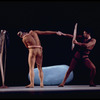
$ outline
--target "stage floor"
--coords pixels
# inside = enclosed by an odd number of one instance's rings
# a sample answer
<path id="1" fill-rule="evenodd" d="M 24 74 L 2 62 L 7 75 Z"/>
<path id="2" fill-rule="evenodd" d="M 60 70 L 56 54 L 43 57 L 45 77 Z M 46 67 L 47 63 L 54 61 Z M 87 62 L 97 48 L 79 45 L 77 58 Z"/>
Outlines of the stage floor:
<path id="1" fill-rule="evenodd" d="M 25 86 L 13 86 L 6 88 L 0 88 L 0 98 L 19 98 L 17 99 L 22 98 L 28 99 L 33 98 L 63 98 L 61 99 L 66 98 L 100 98 L 100 85 L 96 85 L 96 87 L 89 87 L 89 85 L 65 85 L 64 87 L 52 86 L 44 86 L 44 88 L 40 88 L 40 86 L 36 86 L 33 88 L 25 88 Z"/>
<path id="2" fill-rule="evenodd" d="M 65 85 L 64 87 L 52 86 L 44 86 L 44 88 L 40 88 L 40 86 L 34 86 L 34 88 L 25 88 L 25 86 L 17 86 L 15 87 L 11 86 L 13 87 L 4 88 L 0 88 L 0 93 L 3 92 L 24 92 L 22 91 L 27 92 L 35 92 L 42 91 L 40 92 L 45 91 L 43 92 L 48 91 L 82 91 L 93 90 L 91 91 L 96 90 L 100 90 L 100 85 L 96 85 L 96 87 L 89 87 L 89 85 Z"/>

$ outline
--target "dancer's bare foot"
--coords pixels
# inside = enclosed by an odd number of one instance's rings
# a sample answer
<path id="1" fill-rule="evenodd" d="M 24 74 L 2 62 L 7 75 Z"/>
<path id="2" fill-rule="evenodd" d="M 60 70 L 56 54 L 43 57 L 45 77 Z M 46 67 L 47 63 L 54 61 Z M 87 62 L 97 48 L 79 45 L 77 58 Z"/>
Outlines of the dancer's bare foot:
<path id="1" fill-rule="evenodd" d="M 92 82 L 88 85 L 91 87 L 96 87 L 96 85 Z"/>
<path id="2" fill-rule="evenodd" d="M 4 85 L 3 84 L 0 88 L 8 88 L 8 87 Z"/>
<path id="3" fill-rule="evenodd" d="M 30 84 L 24 87 L 28 88 L 34 88 L 34 85 L 32 84 Z"/>
<path id="4" fill-rule="evenodd" d="M 64 84 L 61 83 L 58 87 L 64 87 Z"/>
<path id="5" fill-rule="evenodd" d="M 40 87 L 43 88 L 44 87 L 43 83 L 40 83 Z"/>

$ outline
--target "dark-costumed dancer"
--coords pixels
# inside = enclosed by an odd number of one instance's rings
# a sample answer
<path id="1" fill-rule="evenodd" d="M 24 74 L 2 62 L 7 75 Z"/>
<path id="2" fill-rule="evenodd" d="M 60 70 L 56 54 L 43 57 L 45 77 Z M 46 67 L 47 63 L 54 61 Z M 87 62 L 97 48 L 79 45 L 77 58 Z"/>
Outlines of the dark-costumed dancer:
<path id="1" fill-rule="evenodd" d="M 70 34 L 66 34 L 62 33 L 62 35 L 72 38 L 73 38 L 72 41 L 73 42 L 72 45 L 72 50 L 76 44 L 77 46 L 78 44 L 79 48 L 76 52 L 73 58 L 72 59 L 71 64 L 70 62 L 70 66 L 68 70 L 65 75 L 64 79 L 60 85 L 59 86 L 59 87 L 63 87 L 68 77 L 71 72 L 75 67 L 78 63 L 79 61 L 83 61 L 82 62 L 84 65 L 85 66 L 89 68 L 91 70 L 90 75 L 90 81 L 89 86 L 97 86 L 94 84 L 94 80 L 96 73 L 96 68 L 94 64 L 93 64 L 89 58 L 89 55 L 91 51 L 94 47 L 96 43 L 96 39 L 92 38 L 91 36 L 91 32 L 88 32 L 88 30 L 84 30 L 83 33 L 83 35 L 80 35 L 76 36 L 76 38 L 75 37 L 76 33 L 72 35 Z M 79 38 L 83 41 L 81 42 L 79 42 L 75 39 L 77 38 Z M 74 31 L 75 29 L 76 31 L 77 25 L 76 23 Z"/>

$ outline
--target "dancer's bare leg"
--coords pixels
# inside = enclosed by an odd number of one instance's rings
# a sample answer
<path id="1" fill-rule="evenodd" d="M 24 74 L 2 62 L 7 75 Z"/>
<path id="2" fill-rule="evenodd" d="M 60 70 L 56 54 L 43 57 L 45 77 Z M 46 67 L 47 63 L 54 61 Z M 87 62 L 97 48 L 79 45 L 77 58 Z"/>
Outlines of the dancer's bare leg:
<path id="1" fill-rule="evenodd" d="M 77 61 L 73 58 L 72 60 L 69 68 L 65 75 L 64 80 L 62 82 L 58 87 L 64 87 L 64 85 L 67 79 L 71 72 L 75 67 L 75 66 L 77 63 Z"/>
<path id="2" fill-rule="evenodd" d="M 90 86 L 96 86 L 93 81 L 94 81 L 94 80 L 96 73 L 96 69 L 95 65 L 91 62 L 89 58 L 88 58 L 86 59 L 85 59 L 84 63 L 86 67 L 87 67 L 91 70 L 90 75 Z"/>
<path id="3" fill-rule="evenodd" d="M 33 56 L 32 53 L 29 53 L 28 59 L 29 67 L 29 72 L 30 80 L 30 84 L 25 87 L 28 88 L 34 88 L 34 72 L 35 60 L 36 59 L 34 54 Z"/>
<path id="4" fill-rule="evenodd" d="M 41 49 L 40 48 L 39 52 L 38 56 L 37 54 L 36 62 L 39 74 L 40 82 L 40 87 L 43 88 L 44 87 L 43 80 L 43 74 L 42 65 L 43 57 L 41 51 L 40 53 Z"/>
<path id="5" fill-rule="evenodd" d="M 44 87 L 43 82 L 43 75 L 42 66 L 38 64 L 37 65 L 39 73 L 40 83 L 40 87 L 43 88 Z"/>

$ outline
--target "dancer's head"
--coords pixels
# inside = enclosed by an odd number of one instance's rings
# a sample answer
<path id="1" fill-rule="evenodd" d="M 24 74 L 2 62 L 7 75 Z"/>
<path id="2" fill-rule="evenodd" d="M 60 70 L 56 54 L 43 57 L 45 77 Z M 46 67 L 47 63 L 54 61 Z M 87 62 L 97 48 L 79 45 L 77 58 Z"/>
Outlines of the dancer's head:
<path id="1" fill-rule="evenodd" d="M 21 38 L 22 38 L 23 34 L 23 33 L 24 32 L 20 31 L 16 34 Z"/>
<path id="2" fill-rule="evenodd" d="M 91 37 L 91 30 L 89 29 L 85 29 L 83 32 L 83 34 L 84 38 L 88 38 Z"/>

